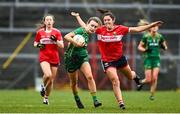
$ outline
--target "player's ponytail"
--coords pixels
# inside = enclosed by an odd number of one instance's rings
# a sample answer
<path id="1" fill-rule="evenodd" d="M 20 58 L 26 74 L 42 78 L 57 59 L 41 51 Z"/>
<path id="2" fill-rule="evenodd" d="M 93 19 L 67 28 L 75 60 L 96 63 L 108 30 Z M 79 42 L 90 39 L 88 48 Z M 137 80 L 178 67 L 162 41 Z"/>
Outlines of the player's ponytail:
<path id="1" fill-rule="evenodd" d="M 110 10 L 102 9 L 97 9 L 98 12 L 102 14 L 102 18 L 106 17 L 104 16 L 109 16 L 114 20 L 115 20 L 115 16 L 113 14 Z"/>
<path id="2" fill-rule="evenodd" d="M 44 28 L 46 27 L 44 23 L 40 22 L 42 23 L 37 23 L 36 26 L 36 30 L 38 30 L 42 28 L 46 29 Z"/>
<path id="3" fill-rule="evenodd" d="M 99 9 L 96 10 L 102 14 L 104 14 L 110 12 L 109 10 L 101 9 L 97 8 Z"/>

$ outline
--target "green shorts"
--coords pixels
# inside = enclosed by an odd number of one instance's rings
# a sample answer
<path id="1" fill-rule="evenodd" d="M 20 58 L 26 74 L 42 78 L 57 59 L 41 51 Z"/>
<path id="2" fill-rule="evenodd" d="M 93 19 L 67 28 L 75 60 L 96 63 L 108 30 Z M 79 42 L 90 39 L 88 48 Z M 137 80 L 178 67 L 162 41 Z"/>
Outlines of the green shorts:
<path id="1" fill-rule="evenodd" d="M 65 63 L 65 67 L 68 72 L 71 73 L 77 70 L 78 68 L 79 70 L 81 66 L 84 62 L 88 62 L 89 60 L 88 55 L 84 56 L 73 55 L 70 57 L 66 55 L 65 55 L 64 59 Z"/>
<path id="2" fill-rule="evenodd" d="M 144 68 L 147 69 L 154 69 L 152 68 L 160 67 L 160 58 L 158 57 L 148 57 L 144 59 Z"/>

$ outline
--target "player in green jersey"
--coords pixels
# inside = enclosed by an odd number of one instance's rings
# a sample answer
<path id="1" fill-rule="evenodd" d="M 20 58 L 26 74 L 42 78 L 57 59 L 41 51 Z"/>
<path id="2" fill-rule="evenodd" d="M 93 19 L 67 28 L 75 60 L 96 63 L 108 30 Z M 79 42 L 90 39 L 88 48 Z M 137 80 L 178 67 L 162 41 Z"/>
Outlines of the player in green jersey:
<path id="1" fill-rule="evenodd" d="M 157 27 L 159 26 L 156 26 L 152 28 L 144 34 L 138 46 L 138 51 L 139 49 L 142 53 L 143 51 L 143 56 L 145 72 L 145 79 L 142 80 L 142 82 L 143 84 L 148 83 L 150 84 L 150 91 L 151 95 L 150 96 L 150 100 L 154 100 L 154 95 L 156 90 L 157 84 L 158 76 L 160 69 L 160 49 L 167 50 L 167 47 L 166 42 L 162 35 L 161 34 L 157 32 L 159 28 Z M 140 87 L 139 90 L 141 89 Z"/>
<path id="2" fill-rule="evenodd" d="M 89 34 L 93 33 L 96 31 L 97 27 L 101 25 L 101 22 L 99 18 L 97 17 L 91 17 L 87 22 L 86 27 L 80 27 L 71 32 L 67 34 L 66 34 L 64 38 L 69 42 L 70 42 L 68 47 L 65 53 L 65 66 L 68 73 L 70 79 L 70 83 L 74 97 L 75 100 L 78 108 L 82 109 L 84 107 L 82 103 L 78 94 L 78 88 L 77 84 L 78 80 L 78 72 L 79 70 L 83 73 L 86 78 L 88 83 L 88 87 L 92 96 L 94 105 L 96 107 L 103 105 L 97 100 L 96 93 L 96 85 L 92 74 L 91 67 L 88 61 L 89 60 L 88 55 L 87 49 L 87 45 L 89 38 Z M 78 35 L 82 35 L 84 38 L 84 42 L 76 42 L 73 38 L 73 37 L 78 34 Z"/>

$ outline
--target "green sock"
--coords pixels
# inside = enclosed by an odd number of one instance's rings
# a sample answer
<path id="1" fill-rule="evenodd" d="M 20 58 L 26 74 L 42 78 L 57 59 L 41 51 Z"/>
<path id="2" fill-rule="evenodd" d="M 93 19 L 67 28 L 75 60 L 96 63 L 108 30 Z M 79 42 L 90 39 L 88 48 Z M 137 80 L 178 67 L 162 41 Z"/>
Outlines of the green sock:
<path id="1" fill-rule="evenodd" d="M 75 101 L 76 100 L 80 100 L 79 96 L 77 94 L 75 95 L 74 96 Z"/>
<path id="2" fill-rule="evenodd" d="M 96 102 L 97 98 L 96 96 L 92 96 L 94 102 L 95 100 Z"/>
<path id="3" fill-rule="evenodd" d="M 97 100 L 96 93 L 96 92 L 94 92 L 92 93 L 91 94 L 94 102 L 95 101 Z"/>

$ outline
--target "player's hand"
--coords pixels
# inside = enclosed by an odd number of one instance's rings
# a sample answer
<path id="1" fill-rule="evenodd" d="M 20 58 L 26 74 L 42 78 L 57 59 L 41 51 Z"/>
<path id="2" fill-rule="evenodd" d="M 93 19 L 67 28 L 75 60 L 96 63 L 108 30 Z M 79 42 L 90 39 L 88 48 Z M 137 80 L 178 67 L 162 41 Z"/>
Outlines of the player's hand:
<path id="1" fill-rule="evenodd" d="M 164 23 L 161 21 L 156 21 L 150 24 L 154 25 L 152 26 L 160 26 Z"/>
<path id="2" fill-rule="evenodd" d="M 76 17 L 79 16 L 79 13 L 73 12 L 71 12 L 71 15 Z"/>
<path id="3" fill-rule="evenodd" d="M 37 45 L 38 48 L 43 49 L 45 48 L 45 44 L 39 43 Z"/>
<path id="4" fill-rule="evenodd" d="M 85 42 L 75 42 L 74 45 L 76 47 L 84 47 L 85 46 Z"/>
<path id="5" fill-rule="evenodd" d="M 167 46 L 166 46 L 162 44 L 160 44 L 160 48 L 164 50 L 167 50 Z"/>
<path id="6" fill-rule="evenodd" d="M 57 42 L 57 39 L 55 35 L 51 35 L 50 38 L 51 40 Z"/>

